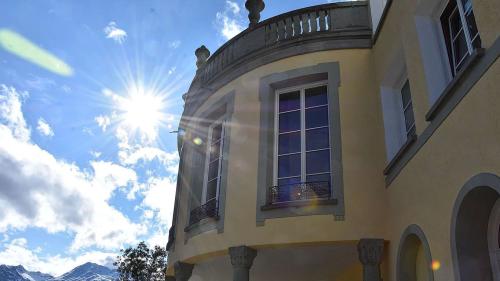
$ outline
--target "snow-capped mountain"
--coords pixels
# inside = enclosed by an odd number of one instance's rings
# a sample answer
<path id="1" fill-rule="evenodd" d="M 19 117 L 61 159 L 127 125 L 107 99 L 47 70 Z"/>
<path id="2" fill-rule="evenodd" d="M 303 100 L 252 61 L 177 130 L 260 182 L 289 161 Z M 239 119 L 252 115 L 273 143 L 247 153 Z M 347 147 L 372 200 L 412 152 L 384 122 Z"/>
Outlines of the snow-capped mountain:
<path id="1" fill-rule="evenodd" d="M 24 267 L 20 265 L 16 266 L 12 266 L 0 265 L 0 280 L 3 281 L 46 281 L 54 278 L 51 275 L 38 272 L 33 272 L 27 271 Z"/>
<path id="2" fill-rule="evenodd" d="M 0 281 L 112 281 L 117 280 L 118 275 L 116 271 L 103 266 L 92 263 L 85 263 L 58 277 L 54 277 L 48 274 L 37 272 L 33 272 L 27 271 L 22 265 L 14 266 L 0 265 Z"/>
<path id="3" fill-rule="evenodd" d="M 61 276 L 48 281 L 112 281 L 116 280 L 118 276 L 115 270 L 110 269 L 104 266 L 99 265 L 94 263 L 86 263 L 81 265 L 66 273 Z"/>

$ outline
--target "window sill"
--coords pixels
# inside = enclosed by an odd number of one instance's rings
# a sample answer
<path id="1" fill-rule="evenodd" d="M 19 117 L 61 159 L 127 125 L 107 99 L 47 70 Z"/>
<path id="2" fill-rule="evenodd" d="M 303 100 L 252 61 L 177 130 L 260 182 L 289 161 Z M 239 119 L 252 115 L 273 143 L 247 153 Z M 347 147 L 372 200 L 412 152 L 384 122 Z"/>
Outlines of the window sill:
<path id="1" fill-rule="evenodd" d="M 294 208 L 307 207 L 319 205 L 335 205 L 339 202 L 338 201 L 337 199 L 325 199 L 321 200 L 315 200 L 301 201 L 281 202 L 283 203 L 268 204 L 261 206 L 261 210 L 264 211 L 277 209 L 288 208 Z"/>
<path id="2" fill-rule="evenodd" d="M 194 229 L 200 228 L 205 225 L 214 223 L 218 221 L 219 220 L 219 216 L 213 216 L 215 217 L 211 217 L 205 218 L 195 223 L 189 225 L 184 228 L 185 233 L 186 232 L 189 232 L 193 230 Z"/>
<path id="3" fill-rule="evenodd" d="M 474 51 L 471 55 L 467 60 L 464 66 L 451 81 L 430 109 L 426 115 L 426 121 L 432 121 L 435 117 L 441 110 L 450 98 L 456 91 L 455 90 L 459 83 L 459 82 L 463 81 L 465 77 L 469 74 L 478 61 L 485 53 L 485 49 L 479 48 L 474 50 Z"/>
<path id="4" fill-rule="evenodd" d="M 409 137 L 389 163 L 386 167 L 383 172 L 384 175 L 388 175 L 396 165 L 401 159 L 402 157 L 415 142 L 416 142 L 417 138 L 416 134 L 413 134 L 413 135 Z"/>

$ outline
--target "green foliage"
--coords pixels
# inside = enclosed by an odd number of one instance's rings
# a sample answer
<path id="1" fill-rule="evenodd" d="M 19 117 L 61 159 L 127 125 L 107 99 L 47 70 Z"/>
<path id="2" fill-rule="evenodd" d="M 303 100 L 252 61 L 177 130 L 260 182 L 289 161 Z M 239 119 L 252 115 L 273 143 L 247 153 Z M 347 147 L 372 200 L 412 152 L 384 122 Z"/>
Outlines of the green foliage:
<path id="1" fill-rule="evenodd" d="M 144 242 L 140 242 L 135 248 L 130 247 L 124 250 L 121 250 L 121 255 L 117 257 L 116 261 L 114 263 L 119 274 L 119 281 L 162 281 L 166 280 L 166 274 L 167 258 L 168 252 L 164 248 L 157 246 L 150 250 Z"/>

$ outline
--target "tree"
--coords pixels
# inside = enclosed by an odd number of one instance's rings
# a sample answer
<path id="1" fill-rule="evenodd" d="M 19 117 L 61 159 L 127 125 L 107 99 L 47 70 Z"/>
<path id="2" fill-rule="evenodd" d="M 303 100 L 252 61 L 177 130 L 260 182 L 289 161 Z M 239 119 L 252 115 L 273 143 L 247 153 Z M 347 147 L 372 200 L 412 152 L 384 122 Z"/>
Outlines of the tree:
<path id="1" fill-rule="evenodd" d="M 117 268 L 119 275 L 119 281 L 162 281 L 166 280 L 166 269 L 168 252 L 163 248 L 159 246 L 155 246 L 154 249 L 149 249 L 145 242 L 141 242 L 134 248 L 130 247 L 124 250 L 120 250 L 121 254 L 122 255 L 118 256 L 114 264 Z"/>

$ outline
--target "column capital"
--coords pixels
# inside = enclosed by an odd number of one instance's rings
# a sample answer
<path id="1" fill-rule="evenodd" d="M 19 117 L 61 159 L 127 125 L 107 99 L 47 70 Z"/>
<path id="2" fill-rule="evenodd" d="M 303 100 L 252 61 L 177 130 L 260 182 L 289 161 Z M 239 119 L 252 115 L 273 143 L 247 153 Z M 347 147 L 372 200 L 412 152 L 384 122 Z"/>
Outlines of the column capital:
<path id="1" fill-rule="evenodd" d="M 257 253 L 257 251 L 253 249 L 246 246 L 239 246 L 237 247 L 231 247 L 229 248 L 229 252 L 231 260 L 231 264 L 235 267 L 249 268 L 252 266 L 254 258 L 256 257 Z"/>
<path id="2" fill-rule="evenodd" d="M 357 248 L 360 262 L 364 265 L 379 265 L 381 262 L 383 254 L 384 243 L 384 239 L 361 239 L 358 244 Z"/>
<path id="3" fill-rule="evenodd" d="M 194 266 L 195 265 L 181 262 L 177 262 L 174 264 L 175 280 L 178 281 L 188 281 L 192 274 L 192 273 Z"/>

